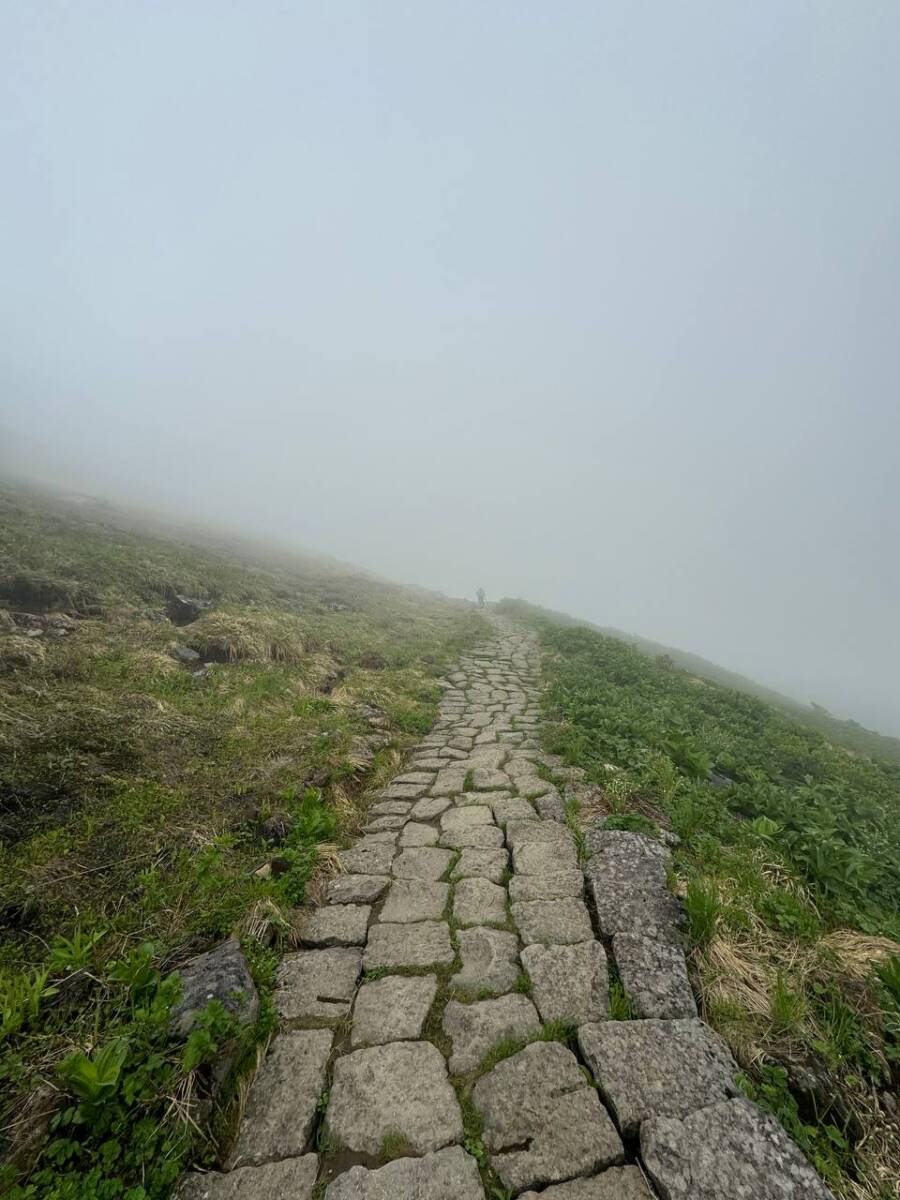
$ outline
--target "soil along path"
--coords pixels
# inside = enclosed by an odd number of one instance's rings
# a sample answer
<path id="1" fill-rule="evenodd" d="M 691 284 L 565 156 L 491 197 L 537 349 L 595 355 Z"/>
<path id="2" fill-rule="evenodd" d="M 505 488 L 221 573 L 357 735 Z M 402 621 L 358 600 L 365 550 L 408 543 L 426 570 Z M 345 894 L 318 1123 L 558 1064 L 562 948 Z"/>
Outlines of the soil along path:
<path id="1" fill-rule="evenodd" d="M 225 1173 L 187 1176 L 180 1185 L 181 1200 L 320 1200 L 493 1200 L 520 1195 L 532 1200 L 672 1200 L 824 1200 L 831 1195 L 777 1122 L 741 1096 L 729 1050 L 697 1016 L 683 956 L 680 907 L 667 888 L 668 848 L 650 837 L 598 828 L 576 838 L 565 822 L 566 791 L 574 774 L 538 750 L 538 651 L 532 635 L 496 617 L 497 637 L 465 658 L 446 682 L 439 724 L 413 751 L 406 771 L 382 792 L 358 841 L 342 855 L 343 871 L 303 928 L 303 948 L 281 962 L 276 1002 L 282 1025 L 251 1087 L 241 1128 Z M 610 1020 L 610 978 L 635 1019 Z"/>

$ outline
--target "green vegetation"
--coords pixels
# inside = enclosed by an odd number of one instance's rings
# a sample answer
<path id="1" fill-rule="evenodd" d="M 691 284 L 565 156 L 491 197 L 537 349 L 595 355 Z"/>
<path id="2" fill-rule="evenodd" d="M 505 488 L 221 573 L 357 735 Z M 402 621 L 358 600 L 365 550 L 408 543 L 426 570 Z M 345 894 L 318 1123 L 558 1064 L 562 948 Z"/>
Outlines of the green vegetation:
<path id="1" fill-rule="evenodd" d="M 0 1190 L 20 1200 L 140 1200 L 164 1196 L 186 1160 L 214 1163 L 237 1108 L 229 1090 L 211 1107 L 211 1060 L 236 1038 L 238 1064 L 250 1061 L 275 1024 L 270 1000 L 279 948 L 290 943 L 294 909 L 329 868 L 335 848 L 359 821 L 366 791 L 394 773 L 405 747 L 433 722 L 439 691 L 434 680 L 486 627 L 470 607 L 386 584 L 330 563 L 144 524 L 102 505 L 62 503 L 42 495 L 0 487 L 0 1129 Z M 258 1028 L 239 1032 L 213 1007 L 185 1046 L 170 1042 L 167 1013 L 178 992 L 178 965 L 236 931 L 262 997 Z M 213 601 L 197 620 L 179 627 L 164 616 L 174 593 Z"/>
<path id="2" fill-rule="evenodd" d="M 891 1101 L 900 1079 L 900 767 L 890 755 L 880 759 L 838 744 L 779 709 L 745 693 L 700 679 L 618 640 L 517 605 L 514 610 L 538 629 L 547 654 L 547 749 L 585 770 L 587 781 L 599 787 L 614 827 L 649 831 L 661 824 L 680 835 L 673 885 L 683 897 L 694 947 L 692 965 L 706 1019 L 728 1040 L 743 1069 L 749 1094 L 781 1118 L 834 1189 L 844 1197 L 884 1198 L 891 1194 L 900 1154 Z M 630 1015 L 613 985 L 613 1017 Z"/>

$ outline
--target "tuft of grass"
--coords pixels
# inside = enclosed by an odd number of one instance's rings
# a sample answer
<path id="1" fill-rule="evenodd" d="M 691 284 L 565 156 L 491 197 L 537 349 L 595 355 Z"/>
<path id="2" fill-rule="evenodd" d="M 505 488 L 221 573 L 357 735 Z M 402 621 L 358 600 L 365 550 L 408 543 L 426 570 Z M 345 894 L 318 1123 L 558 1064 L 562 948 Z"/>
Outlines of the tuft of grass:
<path id="1" fill-rule="evenodd" d="M 615 979 L 610 982 L 609 997 L 609 1019 L 616 1021 L 626 1021 L 634 1019 L 629 999 L 620 980 Z"/>
<path id="2" fill-rule="evenodd" d="M 698 946 L 707 945 L 714 937 L 722 906 L 717 893 L 713 887 L 693 879 L 688 885 L 683 901 L 685 911 L 688 921 L 691 941 Z"/>
<path id="3" fill-rule="evenodd" d="M 382 1163 L 387 1163 L 399 1158 L 411 1156 L 414 1152 L 410 1143 L 402 1132 L 394 1130 L 386 1133 L 382 1140 L 379 1152 L 379 1157 Z"/>

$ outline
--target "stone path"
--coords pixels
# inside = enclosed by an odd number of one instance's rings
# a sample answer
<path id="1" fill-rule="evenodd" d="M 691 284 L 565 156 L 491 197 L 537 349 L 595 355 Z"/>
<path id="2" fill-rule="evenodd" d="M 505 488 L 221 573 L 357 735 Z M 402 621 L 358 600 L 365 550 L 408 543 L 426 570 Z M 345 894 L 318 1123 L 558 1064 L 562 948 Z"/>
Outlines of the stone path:
<path id="1" fill-rule="evenodd" d="M 342 854 L 343 870 L 302 930 L 302 947 L 281 962 L 275 999 L 282 1025 L 250 1090 L 243 1123 L 225 1172 L 185 1177 L 179 1191 L 183 1200 L 312 1200 L 497 1200 L 506 1195 L 548 1200 L 827 1200 L 830 1194 L 779 1125 L 742 1097 L 733 1080 L 738 1070 L 726 1047 L 698 1017 L 682 950 L 682 914 L 666 883 L 669 849 L 639 834 L 593 829 L 579 846 L 565 822 L 565 790 L 575 774 L 537 748 L 538 653 L 531 635 L 496 618 L 497 638 L 464 658 L 446 683 L 440 719 L 375 805 L 357 843 Z M 612 978 L 626 991 L 635 1020 L 608 1020 Z M 480 1165 L 494 1182 L 487 1197 Z"/>

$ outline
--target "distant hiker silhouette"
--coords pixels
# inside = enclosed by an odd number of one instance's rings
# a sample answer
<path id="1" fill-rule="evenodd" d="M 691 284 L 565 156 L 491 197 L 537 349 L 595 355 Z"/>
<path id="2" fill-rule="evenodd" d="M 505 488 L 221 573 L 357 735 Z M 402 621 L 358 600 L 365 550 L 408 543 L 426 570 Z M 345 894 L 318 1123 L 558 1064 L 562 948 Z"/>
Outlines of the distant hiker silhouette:
<path id="1" fill-rule="evenodd" d="M 484 589 L 479 587 L 476 594 L 477 598 L 478 607 L 483 609 L 485 601 L 485 594 Z"/>

